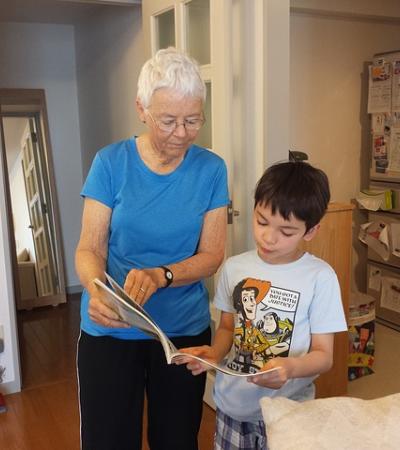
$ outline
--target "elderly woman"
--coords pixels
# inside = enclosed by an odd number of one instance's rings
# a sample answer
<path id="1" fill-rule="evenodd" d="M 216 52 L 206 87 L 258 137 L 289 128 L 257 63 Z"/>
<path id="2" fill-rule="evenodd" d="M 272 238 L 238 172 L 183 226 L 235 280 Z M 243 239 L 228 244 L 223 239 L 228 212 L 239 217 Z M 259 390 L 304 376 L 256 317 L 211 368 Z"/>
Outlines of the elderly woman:
<path id="1" fill-rule="evenodd" d="M 143 305 L 178 348 L 209 344 L 210 338 L 208 296 L 202 280 L 215 273 L 223 259 L 226 233 L 226 206 L 228 202 L 226 168 L 222 159 L 213 153 L 193 144 L 204 122 L 203 109 L 206 91 L 196 62 L 172 48 L 161 50 L 144 65 L 139 76 L 136 106 L 140 118 L 147 128 L 146 133 L 105 147 L 96 155 L 82 191 L 84 202 L 81 237 L 76 252 L 76 270 L 84 287 L 81 309 L 81 333 L 78 345 L 78 365 L 82 448 L 94 450 L 140 450 L 142 443 L 142 421 L 145 392 L 147 397 L 148 439 L 151 450 L 197 450 L 197 436 L 201 420 L 205 377 L 193 377 L 185 366 L 167 365 L 161 345 L 138 330 L 119 321 L 117 315 L 103 303 L 93 281 L 96 277 L 103 280 L 105 270 L 137 301 Z"/>

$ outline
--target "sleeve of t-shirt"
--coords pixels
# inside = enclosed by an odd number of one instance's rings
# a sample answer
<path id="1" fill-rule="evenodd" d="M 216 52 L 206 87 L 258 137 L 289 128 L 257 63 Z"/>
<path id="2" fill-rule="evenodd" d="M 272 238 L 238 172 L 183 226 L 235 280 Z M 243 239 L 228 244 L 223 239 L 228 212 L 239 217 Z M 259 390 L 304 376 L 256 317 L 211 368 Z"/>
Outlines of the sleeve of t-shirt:
<path id="1" fill-rule="evenodd" d="M 222 159 L 220 163 L 214 179 L 213 188 L 208 208 L 208 210 L 212 210 L 226 205 L 229 203 L 229 196 L 227 180 L 227 171 L 225 163 Z"/>
<path id="2" fill-rule="evenodd" d="M 216 292 L 213 301 L 214 306 L 219 310 L 231 313 L 236 313 L 232 303 L 232 295 L 231 290 L 229 286 L 228 271 L 226 263 L 225 263 L 221 270 L 217 285 Z"/>
<path id="3" fill-rule="evenodd" d="M 113 207 L 112 182 L 111 171 L 109 166 L 100 153 L 97 153 L 93 161 L 85 182 L 81 191 L 81 196 L 91 198 L 100 202 L 111 208 Z"/>
<path id="4" fill-rule="evenodd" d="M 315 288 L 314 298 L 310 307 L 310 319 L 311 333 L 316 334 L 338 332 L 347 330 L 347 326 L 342 303 L 339 283 L 336 274 L 330 267 L 329 270 L 325 270 L 319 276 Z"/>

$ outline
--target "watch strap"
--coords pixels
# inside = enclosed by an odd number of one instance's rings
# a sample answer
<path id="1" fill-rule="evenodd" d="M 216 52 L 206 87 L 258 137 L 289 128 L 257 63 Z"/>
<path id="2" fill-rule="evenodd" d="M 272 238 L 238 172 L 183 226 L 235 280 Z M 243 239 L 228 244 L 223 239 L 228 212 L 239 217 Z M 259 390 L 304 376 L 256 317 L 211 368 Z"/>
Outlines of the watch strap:
<path id="1" fill-rule="evenodd" d="M 166 282 L 165 288 L 169 286 L 173 282 L 174 276 L 173 278 L 173 273 L 168 267 L 164 266 L 159 266 L 164 270 L 164 274 Z"/>

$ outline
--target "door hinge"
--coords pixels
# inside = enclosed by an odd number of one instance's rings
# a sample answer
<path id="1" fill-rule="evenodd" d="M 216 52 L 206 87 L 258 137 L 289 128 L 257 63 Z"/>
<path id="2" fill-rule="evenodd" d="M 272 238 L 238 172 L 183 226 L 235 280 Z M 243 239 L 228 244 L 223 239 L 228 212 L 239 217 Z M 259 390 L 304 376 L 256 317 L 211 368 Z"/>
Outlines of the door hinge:
<path id="1" fill-rule="evenodd" d="M 36 132 L 31 132 L 31 138 L 33 143 L 37 143 L 38 141 Z"/>

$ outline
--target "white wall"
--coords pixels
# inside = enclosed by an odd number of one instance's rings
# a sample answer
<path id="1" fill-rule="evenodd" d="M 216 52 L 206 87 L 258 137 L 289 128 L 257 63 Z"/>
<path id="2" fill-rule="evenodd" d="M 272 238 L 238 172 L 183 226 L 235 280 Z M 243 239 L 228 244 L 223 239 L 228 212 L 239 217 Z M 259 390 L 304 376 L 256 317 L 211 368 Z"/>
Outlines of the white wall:
<path id="1" fill-rule="evenodd" d="M 141 7 L 109 9 L 105 12 L 99 12 L 89 20 L 77 25 L 75 30 L 77 65 L 77 76 L 79 100 L 79 112 L 82 148 L 82 162 L 84 177 L 86 175 L 96 151 L 107 144 L 138 134 L 143 130 L 141 122 L 137 118 L 135 106 L 137 78 L 141 67 L 144 61 L 143 52 L 143 41 L 141 15 Z"/>
<path id="2" fill-rule="evenodd" d="M 291 148 L 307 152 L 311 163 L 323 169 L 330 179 L 332 195 L 332 200 L 347 202 L 354 199 L 360 188 L 360 182 L 366 187 L 369 158 L 370 141 L 369 136 L 369 117 L 367 113 L 367 91 L 366 62 L 371 61 L 374 53 L 393 50 L 399 47 L 400 26 L 393 23 L 381 23 L 350 18 L 334 18 L 327 16 L 291 14 L 290 27 L 291 38 L 290 59 L 290 97 L 291 101 L 290 138 Z M 355 236 L 353 261 L 355 272 L 354 282 L 360 290 L 365 288 L 365 248 L 358 243 Z M 354 216 L 356 224 L 366 219 L 355 209 Z M 356 225 L 353 233 L 359 232 Z"/>
<path id="3" fill-rule="evenodd" d="M 58 199 L 60 210 L 65 258 L 67 287 L 79 284 L 74 268 L 74 252 L 79 236 L 81 221 L 81 208 L 80 191 L 82 184 L 82 161 L 87 172 L 96 149 L 108 143 L 140 132 L 140 125 L 135 112 L 136 84 L 138 73 L 143 62 L 140 7 L 127 10 L 111 9 L 93 17 L 90 21 L 76 27 L 77 44 L 75 48 L 75 30 L 73 26 L 65 25 L 14 23 L 2 23 L 0 29 L 0 87 L 5 88 L 45 88 Z M 5 393 L 18 391 L 20 385 L 18 359 L 17 342 L 10 261 L 7 224 L 5 220 L 4 190 L 1 188 L 0 209 L 0 282 L 2 288 L 0 299 L 0 322 L 4 327 L 6 351 L 0 355 L 0 364 L 7 367 L 3 388 Z M 78 108 L 78 95 L 77 76 L 79 80 L 80 103 Z M 4 183 L 4 176 L 0 169 L 0 183 Z M 82 126 L 82 150 L 81 145 L 80 126 Z"/>
<path id="4" fill-rule="evenodd" d="M 5 177 L 6 169 L 3 164 L 3 158 L 0 158 L 0 209 L 1 213 L 0 218 L 0 284 L 1 288 L 0 293 L 0 332 L 2 332 L 4 341 L 4 350 L 0 355 L 0 366 L 4 367 L 5 369 L 1 386 L 1 391 L 3 394 L 12 393 L 20 390 L 21 381 L 20 376 L 19 358 L 16 350 L 18 347 L 18 340 L 16 326 L 14 295 L 12 277 L 10 246 L 8 223 L 5 217 L 6 206 L 5 191 Z M 0 142 L 0 151 L 2 144 L 1 139 Z"/>
<path id="5" fill-rule="evenodd" d="M 0 29 L 0 87 L 5 88 L 45 88 L 46 97 L 58 200 L 60 209 L 62 233 L 66 272 L 66 286 L 79 284 L 74 268 L 74 252 L 79 235 L 81 210 L 79 191 L 82 181 L 81 151 L 79 129 L 77 92 L 75 70 L 75 52 L 73 26 L 62 25 L 23 23 L 2 23 Z"/>
<path id="6" fill-rule="evenodd" d="M 290 3 L 292 8 L 318 12 L 331 15 L 332 13 L 342 17 L 346 15 L 355 17 L 361 15 L 362 15 L 366 18 L 392 19 L 400 16 L 400 5 L 398 0 L 336 0 L 332 1 L 322 0 L 291 0 Z"/>

